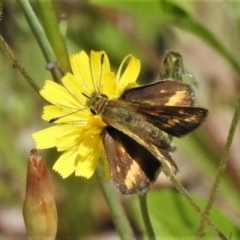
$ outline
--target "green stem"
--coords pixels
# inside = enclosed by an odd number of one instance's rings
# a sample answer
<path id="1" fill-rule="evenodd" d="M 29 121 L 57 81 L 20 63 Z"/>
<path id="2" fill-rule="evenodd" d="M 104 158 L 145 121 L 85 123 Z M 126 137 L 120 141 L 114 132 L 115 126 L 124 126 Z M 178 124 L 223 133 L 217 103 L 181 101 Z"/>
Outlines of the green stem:
<path id="1" fill-rule="evenodd" d="M 17 0 L 18 3 L 30 27 L 40 47 L 45 59 L 47 63 L 53 62 L 57 59 L 56 58 L 50 44 L 49 43 L 46 36 L 44 31 L 32 8 L 30 4 L 27 0 Z M 59 80 L 57 79 L 59 79 L 57 71 L 54 70 L 51 72 L 54 80 L 58 82 Z"/>
<path id="2" fill-rule="evenodd" d="M 204 210 L 204 214 L 209 215 L 209 213 L 211 209 L 215 199 L 216 194 L 220 184 L 222 175 L 225 170 L 231 145 L 232 145 L 233 139 L 240 116 L 240 97 L 239 97 L 235 110 L 234 114 L 229 131 L 225 147 L 224 148 L 220 161 L 220 163 L 219 167 L 217 171 L 216 177 L 212 187 L 210 196 L 206 206 Z M 204 228 L 204 223 L 206 222 L 202 218 L 198 229 L 196 233 L 196 239 L 198 239 L 202 235 Z"/>
<path id="3" fill-rule="evenodd" d="M 140 207 L 142 215 L 142 216 L 146 230 L 147 235 L 149 239 L 150 240 L 155 240 L 156 238 L 152 225 L 150 219 L 147 204 L 147 193 L 146 193 L 142 195 L 137 196 L 139 197 L 139 199 Z"/>
<path id="4" fill-rule="evenodd" d="M 116 228 L 122 240 L 131 240 L 135 239 L 129 222 L 126 216 L 123 208 L 119 199 L 111 185 L 110 182 L 105 180 L 102 172 L 100 168 L 97 168 L 96 172 L 96 176 L 101 189 L 109 208 Z"/>
<path id="5" fill-rule="evenodd" d="M 187 191 L 174 175 L 171 172 L 168 168 L 167 166 L 163 166 L 162 170 L 167 177 L 172 181 L 174 185 L 179 191 L 179 192 L 183 194 L 185 198 L 196 211 L 197 212 L 198 212 L 201 217 L 214 232 L 218 235 L 221 240 L 227 240 L 227 239 L 224 235 L 215 225 L 208 217 L 205 213 L 201 211 L 201 209 L 196 203 Z"/>
<path id="6" fill-rule="evenodd" d="M 23 76 L 31 87 L 39 94 L 39 91 L 40 89 L 35 82 L 31 77 L 21 65 L 17 60 L 14 55 L 12 51 L 8 45 L 5 41 L 3 37 L 0 34 L 0 45 L 4 52 L 8 55 L 12 62 L 14 68 L 18 69 L 18 70 Z"/>
<path id="7" fill-rule="evenodd" d="M 66 46 L 62 35 L 59 28 L 58 22 L 54 8 L 52 0 L 38 0 L 39 12 L 40 10 L 42 23 L 48 39 L 50 43 L 57 58 L 57 60 L 64 75 L 68 72 L 72 72 L 70 64 Z"/>

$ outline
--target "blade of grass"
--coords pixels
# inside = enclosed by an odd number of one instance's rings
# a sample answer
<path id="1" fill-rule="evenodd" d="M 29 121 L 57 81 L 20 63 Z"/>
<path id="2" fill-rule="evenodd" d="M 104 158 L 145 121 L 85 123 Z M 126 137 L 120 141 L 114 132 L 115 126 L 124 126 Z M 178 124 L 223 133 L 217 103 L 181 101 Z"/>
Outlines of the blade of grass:
<path id="1" fill-rule="evenodd" d="M 42 23 L 48 39 L 57 58 L 57 61 L 64 75 L 68 72 L 72 72 L 70 64 L 66 46 L 62 35 L 61 34 L 58 24 L 57 17 L 54 8 L 52 0 L 38 0 L 39 11 L 40 11 Z"/>

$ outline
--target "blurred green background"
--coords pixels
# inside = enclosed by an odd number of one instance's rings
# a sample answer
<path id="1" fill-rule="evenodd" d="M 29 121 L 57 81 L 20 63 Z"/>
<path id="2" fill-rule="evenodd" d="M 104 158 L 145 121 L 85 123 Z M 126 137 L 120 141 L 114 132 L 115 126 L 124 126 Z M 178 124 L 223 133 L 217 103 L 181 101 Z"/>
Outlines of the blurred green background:
<path id="1" fill-rule="evenodd" d="M 240 1 L 234 1 L 99 1 L 63 0 L 53 2 L 58 17 L 65 15 L 67 26 L 65 37 L 68 53 L 72 54 L 84 49 L 88 54 L 92 50 L 104 50 L 108 54 L 113 71 L 116 71 L 123 58 L 128 54 L 132 54 L 141 60 L 141 71 L 138 83 L 148 83 L 155 80 L 158 74 L 163 68 L 163 59 L 167 50 L 177 50 L 183 57 L 186 69 L 193 74 L 199 86 L 196 90 L 197 105 L 209 109 L 210 113 L 206 123 L 194 133 L 182 139 L 174 139 L 177 149 L 173 156 L 180 170 L 177 176 L 202 207 L 206 204 L 226 140 L 240 90 Z M 25 191 L 26 171 L 29 152 L 35 146 L 30 134 L 49 126 L 41 118 L 44 101 L 32 90 L 4 52 L 0 48 L 0 135 L 0 239 L 25 239 L 25 230 L 21 212 Z M 110 214 L 95 177 L 88 180 L 72 176 L 64 180 L 51 169 L 59 154 L 54 150 L 39 151 L 47 161 L 51 176 L 58 210 L 59 226 L 57 239 L 118 239 Z M 161 174 L 149 193 L 149 206 L 154 228 L 159 239 L 192 239 L 201 219 L 182 196 L 176 192 L 170 181 Z M 16 1 L 7 1 L 3 2 L 3 17 L 0 23 L 0 32 L 10 46 L 19 61 L 41 88 L 46 79 L 52 79 L 51 74 L 45 69 L 46 63 L 39 47 Z M 240 130 L 238 126 L 232 144 L 226 169 L 217 196 L 214 208 L 210 215 L 216 225 L 231 239 L 240 239 Z M 127 199 L 119 194 L 136 234 L 140 233 L 142 226 L 136 195 Z M 207 228 L 202 239 L 216 239 L 214 233 Z M 37 1 L 30 1 L 35 13 L 39 16 Z"/>

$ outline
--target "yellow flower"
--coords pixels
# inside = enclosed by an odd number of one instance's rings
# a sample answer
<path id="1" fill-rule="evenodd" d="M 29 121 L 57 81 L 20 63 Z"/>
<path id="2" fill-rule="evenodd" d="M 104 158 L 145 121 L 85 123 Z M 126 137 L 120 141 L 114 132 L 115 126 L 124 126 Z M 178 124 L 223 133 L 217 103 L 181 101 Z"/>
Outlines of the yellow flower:
<path id="1" fill-rule="evenodd" d="M 91 52 L 90 57 L 83 51 L 70 57 L 70 61 L 73 73 L 67 73 L 62 79 L 63 86 L 49 80 L 46 81 L 44 86 L 40 93 L 42 97 L 52 104 L 44 107 L 44 110 L 42 118 L 48 122 L 54 119 L 56 125 L 35 133 L 34 132 L 33 137 L 36 143 L 36 148 L 41 149 L 56 147 L 58 151 L 63 151 L 63 153 L 56 162 L 53 167 L 64 179 L 74 172 L 76 176 L 82 176 L 88 178 L 92 176 L 96 168 L 99 159 L 101 158 L 105 169 L 105 175 L 108 179 L 108 167 L 101 138 L 101 134 L 106 126 L 100 116 L 91 114 L 89 107 L 85 103 L 95 92 L 107 95 L 109 99 L 114 98 L 118 98 L 123 94 L 126 89 L 137 86 L 136 82 L 140 69 L 140 61 L 130 55 L 126 56 L 120 66 L 116 75 L 111 71 L 109 60 L 105 52 Z M 130 61 L 123 72 L 123 67 L 127 60 Z"/>

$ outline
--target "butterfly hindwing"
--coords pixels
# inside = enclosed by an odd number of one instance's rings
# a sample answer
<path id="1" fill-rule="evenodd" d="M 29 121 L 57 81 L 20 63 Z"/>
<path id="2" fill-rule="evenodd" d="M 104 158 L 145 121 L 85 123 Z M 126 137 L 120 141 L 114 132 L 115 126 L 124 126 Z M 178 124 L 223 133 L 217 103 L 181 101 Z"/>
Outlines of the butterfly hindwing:
<path id="1" fill-rule="evenodd" d="M 151 183 L 156 179 L 160 170 L 161 165 L 160 161 L 155 158 L 148 150 L 126 135 L 112 127 L 107 127 L 104 131 L 102 137 L 103 144 L 105 149 L 107 149 L 106 154 L 110 172 L 111 177 L 114 183 L 121 193 L 129 195 L 146 191 L 149 187 Z"/>
<path id="2" fill-rule="evenodd" d="M 146 120 L 154 125 L 163 131 L 173 136 L 177 137 L 181 137 L 187 134 L 195 129 L 204 122 L 207 116 L 208 112 L 205 108 L 191 107 L 186 107 L 164 106 L 153 106 L 148 104 L 144 104 L 139 107 L 137 111 L 146 117 Z"/>

